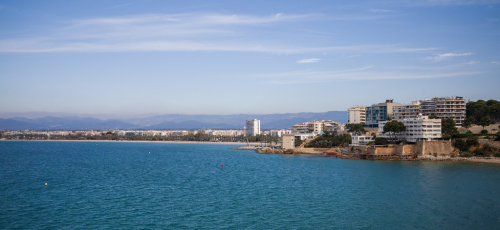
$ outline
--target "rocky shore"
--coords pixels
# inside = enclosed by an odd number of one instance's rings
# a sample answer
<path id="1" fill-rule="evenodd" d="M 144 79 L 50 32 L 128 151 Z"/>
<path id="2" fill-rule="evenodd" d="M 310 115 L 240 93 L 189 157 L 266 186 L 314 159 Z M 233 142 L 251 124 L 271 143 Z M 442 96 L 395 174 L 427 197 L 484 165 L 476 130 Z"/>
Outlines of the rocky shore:
<path id="1" fill-rule="evenodd" d="M 500 158 L 496 157 L 470 157 L 448 156 L 417 155 L 374 155 L 351 153 L 347 152 L 339 148 L 335 148 L 327 149 L 321 152 L 317 151 L 313 151 L 306 149 L 301 148 L 284 150 L 278 150 L 268 147 L 241 147 L 234 149 L 245 150 L 252 150 L 256 151 L 261 154 L 300 154 L 323 155 L 329 156 L 341 159 L 355 159 L 374 160 L 397 161 L 441 161 L 464 162 L 494 163 L 500 164 Z"/>

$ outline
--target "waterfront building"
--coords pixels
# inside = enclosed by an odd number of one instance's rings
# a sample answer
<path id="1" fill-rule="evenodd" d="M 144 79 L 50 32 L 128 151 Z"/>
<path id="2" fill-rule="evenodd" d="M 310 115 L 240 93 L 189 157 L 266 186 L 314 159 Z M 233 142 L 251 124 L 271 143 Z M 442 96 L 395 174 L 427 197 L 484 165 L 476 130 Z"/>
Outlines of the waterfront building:
<path id="1" fill-rule="evenodd" d="M 254 119 L 250 120 L 247 120 L 246 123 L 246 135 L 252 135 L 256 136 L 256 135 L 260 134 L 260 120 Z"/>
<path id="2" fill-rule="evenodd" d="M 371 135 L 355 135 L 351 134 L 351 142 L 350 146 L 357 146 L 366 145 L 370 142 L 373 142 L 375 138 Z"/>
<path id="3" fill-rule="evenodd" d="M 295 147 L 295 135 L 293 134 L 284 134 L 282 137 L 282 146 L 281 146 L 283 150 L 292 149 L 296 148 Z"/>
<path id="4" fill-rule="evenodd" d="M 398 139 L 405 139 L 410 142 L 415 142 L 419 140 L 430 140 L 433 138 L 441 138 L 441 119 L 429 119 L 428 116 L 420 116 L 416 118 L 409 118 L 403 119 L 398 121 L 402 122 L 407 129 L 403 132 L 397 134 Z M 380 121 L 378 129 L 379 137 L 390 138 L 390 133 L 383 133 L 383 128 L 388 121 Z"/>
<path id="5" fill-rule="evenodd" d="M 338 128 L 341 127 L 341 123 L 330 120 L 313 120 L 315 121 L 310 121 L 300 124 L 293 125 L 291 128 L 291 132 L 294 133 L 323 133 L 324 131 L 333 132 Z"/>
<path id="6" fill-rule="evenodd" d="M 395 103 L 394 104 L 393 99 L 387 99 L 385 103 L 381 103 L 372 105 L 366 107 L 366 123 L 365 123 L 367 127 L 379 127 L 379 122 L 389 120 L 387 119 L 392 119 L 393 115 L 393 107 L 397 105 L 402 105 L 399 103 Z"/>
<path id="7" fill-rule="evenodd" d="M 436 116 L 440 119 L 444 119 L 451 118 L 455 121 L 457 127 L 460 127 L 466 116 L 466 101 L 463 97 L 457 96 L 451 97 L 435 97 L 430 100 L 424 100 L 420 101 L 420 113 L 424 116 Z"/>
<path id="8" fill-rule="evenodd" d="M 366 123 L 366 108 L 362 106 L 354 106 L 348 109 L 347 118 L 347 123 L 349 124 L 353 124 Z"/>
<path id="9" fill-rule="evenodd" d="M 393 107 L 393 119 L 400 120 L 408 118 L 416 118 L 419 116 L 420 110 L 420 102 L 418 101 L 412 101 L 412 103 L 411 104 L 407 104 L 397 105 Z"/>

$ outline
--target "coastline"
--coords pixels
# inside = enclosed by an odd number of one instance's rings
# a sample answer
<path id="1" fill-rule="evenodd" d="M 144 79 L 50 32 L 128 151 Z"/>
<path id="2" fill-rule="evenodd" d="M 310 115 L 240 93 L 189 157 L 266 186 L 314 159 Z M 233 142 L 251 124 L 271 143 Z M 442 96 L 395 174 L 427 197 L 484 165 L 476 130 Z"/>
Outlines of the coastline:
<path id="1" fill-rule="evenodd" d="M 124 140 L 119 141 L 113 140 L 0 140 L 1 141 L 14 141 L 12 142 L 21 141 L 29 141 L 50 142 L 52 141 L 57 142 L 103 142 L 124 143 L 129 143 L 127 142 L 134 143 L 163 143 L 182 144 L 212 144 L 233 145 L 240 145 L 245 146 L 248 144 L 244 142 L 209 142 L 187 141 L 144 141 L 128 140 L 124 141 Z M 252 142 L 250 142 L 250 146 L 253 146 L 260 145 L 260 143 Z"/>
<path id="2" fill-rule="evenodd" d="M 234 149 L 245 150 L 251 150 L 255 151 L 260 154 L 274 154 L 307 155 L 322 155 L 330 157 L 334 157 L 340 159 L 363 160 L 386 161 L 411 161 L 430 162 L 434 161 L 449 162 L 466 162 L 481 163 L 500 164 L 500 158 L 496 157 L 436 157 L 428 155 L 422 156 L 414 156 L 410 158 L 403 158 L 397 155 L 377 157 L 362 157 L 354 155 L 341 153 L 333 148 L 322 152 L 314 151 L 288 151 L 274 150 L 264 147 L 241 147 Z"/>

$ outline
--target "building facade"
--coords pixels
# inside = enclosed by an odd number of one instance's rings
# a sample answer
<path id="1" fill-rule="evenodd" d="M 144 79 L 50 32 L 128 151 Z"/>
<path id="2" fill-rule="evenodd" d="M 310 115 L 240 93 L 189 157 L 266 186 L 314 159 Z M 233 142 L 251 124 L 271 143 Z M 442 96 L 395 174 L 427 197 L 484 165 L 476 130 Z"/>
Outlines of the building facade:
<path id="1" fill-rule="evenodd" d="M 416 118 L 419 116 L 420 112 L 420 102 L 418 101 L 412 101 L 412 103 L 410 104 L 397 105 L 393 107 L 393 119 L 400 120 L 410 118 Z"/>
<path id="2" fill-rule="evenodd" d="M 253 136 L 260 134 L 260 120 L 254 119 L 250 120 L 247 120 L 246 123 L 246 135 L 255 135 Z"/>
<path id="3" fill-rule="evenodd" d="M 440 119 L 444 119 L 451 118 L 455 121 L 457 127 L 461 126 L 466 116 L 466 101 L 463 97 L 457 96 L 451 97 L 436 97 L 429 100 L 424 100 L 420 101 L 420 113 L 424 116 L 436 116 Z"/>
<path id="4" fill-rule="evenodd" d="M 406 130 L 396 135 L 398 139 L 405 139 L 410 142 L 415 142 L 419 140 L 430 140 L 433 138 L 441 138 L 441 119 L 429 119 L 428 116 L 420 116 L 416 118 L 409 118 L 401 120 L 397 120 L 402 122 L 406 128 Z M 387 138 L 391 138 L 390 133 L 383 133 L 383 128 L 388 121 L 380 121 L 378 130 L 379 134 L 379 137 Z"/>
<path id="5" fill-rule="evenodd" d="M 388 99 L 385 103 L 381 103 L 372 105 L 366 107 L 366 122 L 365 124 L 369 127 L 379 127 L 379 122 L 388 120 L 393 118 L 393 107 L 398 105 L 402 105 L 399 103 L 395 103 L 394 104 L 393 99 Z"/>
<path id="6" fill-rule="evenodd" d="M 292 149 L 296 148 L 295 147 L 295 135 L 293 134 L 284 134 L 282 137 L 282 146 L 281 146 L 283 150 Z"/>
<path id="7" fill-rule="evenodd" d="M 347 123 L 349 124 L 353 124 L 366 123 L 366 108 L 362 106 L 354 106 L 348 109 L 347 118 Z"/>
<path id="8" fill-rule="evenodd" d="M 325 131 L 333 132 L 336 128 L 340 127 L 342 125 L 338 122 L 337 122 L 330 120 L 313 120 L 315 121 L 310 121 L 300 124 L 293 125 L 291 128 L 291 132 L 294 133 L 322 133 Z"/>
<path id="9" fill-rule="evenodd" d="M 370 135 L 351 135 L 351 142 L 350 146 L 357 146 L 366 145 L 370 142 L 372 142 L 375 140 L 374 136 Z"/>

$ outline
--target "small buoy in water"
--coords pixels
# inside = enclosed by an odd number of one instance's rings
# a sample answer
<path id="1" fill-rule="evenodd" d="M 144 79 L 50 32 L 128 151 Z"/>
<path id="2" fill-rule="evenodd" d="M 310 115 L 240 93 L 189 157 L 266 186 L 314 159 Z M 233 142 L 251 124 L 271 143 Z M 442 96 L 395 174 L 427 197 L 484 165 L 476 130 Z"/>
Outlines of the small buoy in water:
<path id="1" fill-rule="evenodd" d="M 45 183 L 45 186 L 47 186 L 47 183 Z"/>
<path id="2" fill-rule="evenodd" d="M 223 164 L 220 166 L 223 167 Z"/>
<path id="3" fill-rule="evenodd" d="M 149 153 L 150 155 L 150 152 Z"/>

